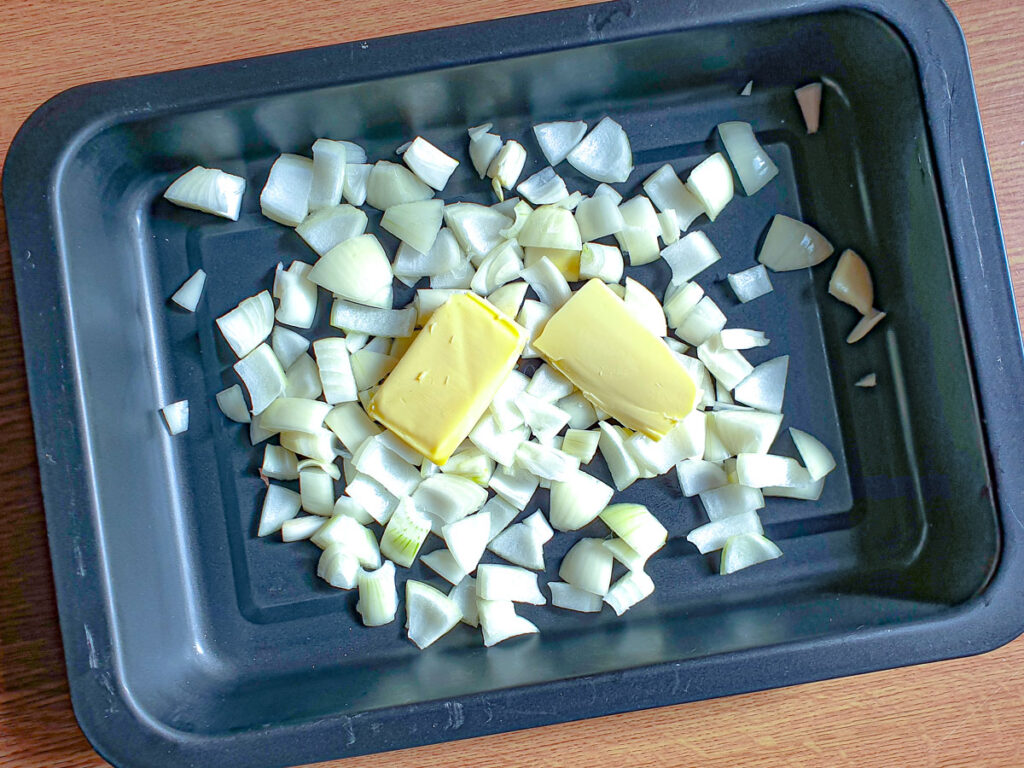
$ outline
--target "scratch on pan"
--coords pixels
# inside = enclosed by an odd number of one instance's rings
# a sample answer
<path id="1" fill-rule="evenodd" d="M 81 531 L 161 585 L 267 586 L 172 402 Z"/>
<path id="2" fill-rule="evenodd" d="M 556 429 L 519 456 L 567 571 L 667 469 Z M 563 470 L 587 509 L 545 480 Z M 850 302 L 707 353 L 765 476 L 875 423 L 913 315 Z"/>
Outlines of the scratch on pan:
<path id="1" fill-rule="evenodd" d="M 444 729 L 448 730 L 457 730 L 462 727 L 465 721 L 462 704 L 458 702 L 445 702 L 444 705 L 448 715 L 448 722 Z"/>
<path id="2" fill-rule="evenodd" d="M 355 744 L 357 740 L 352 722 L 352 718 L 348 716 L 343 717 L 341 725 L 345 735 L 345 740 L 346 746 L 351 746 Z"/>
<path id="3" fill-rule="evenodd" d="M 98 669 L 99 665 L 99 661 L 95 646 L 94 638 L 88 626 L 84 626 L 84 631 L 88 652 L 88 664 L 91 669 Z"/>
<path id="4" fill-rule="evenodd" d="M 961 173 L 964 183 L 964 187 L 966 194 L 966 198 L 967 208 L 970 214 L 972 227 L 971 231 L 973 236 L 976 255 L 982 275 L 982 280 L 986 282 L 985 268 L 983 256 L 978 238 L 976 218 L 972 203 L 968 178 L 963 157 L 961 157 L 960 162 Z"/>

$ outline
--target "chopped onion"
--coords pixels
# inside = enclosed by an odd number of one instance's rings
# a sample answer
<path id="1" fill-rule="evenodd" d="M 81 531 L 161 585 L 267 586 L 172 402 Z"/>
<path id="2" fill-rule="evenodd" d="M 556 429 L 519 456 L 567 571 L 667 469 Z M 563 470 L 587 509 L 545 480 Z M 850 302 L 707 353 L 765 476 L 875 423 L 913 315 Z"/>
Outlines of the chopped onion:
<path id="1" fill-rule="evenodd" d="M 272 166 L 267 181 L 260 195 L 260 206 L 264 216 L 278 223 L 288 226 L 295 227 L 303 221 L 309 212 L 309 203 L 313 174 L 313 161 L 308 158 L 292 154 L 281 154 Z"/>
<path id="2" fill-rule="evenodd" d="M 596 409 L 582 393 L 577 391 L 559 400 L 555 405 L 561 410 L 569 414 L 568 424 L 570 428 L 569 432 L 576 432 L 588 429 L 597 423 L 598 417 Z M 592 458 L 592 454 L 586 459 L 587 463 Z M 589 444 L 589 440 L 584 440 L 583 444 Z M 594 447 L 598 438 L 594 437 Z M 566 437 L 570 437 L 567 432 Z"/>
<path id="3" fill-rule="evenodd" d="M 496 536 L 488 545 L 488 549 L 498 556 L 518 566 L 535 570 L 543 570 L 545 566 L 543 555 L 543 542 L 539 540 L 533 528 L 525 523 L 521 523 L 511 526 Z M 481 566 L 478 570 L 478 579 L 481 575 L 480 570 L 486 566 Z"/>
<path id="4" fill-rule="evenodd" d="M 525 422 L 521 412 L 515 402 L 525 390 L 530 380 L 520 372 L 513 369 L 499 388 L 492 401 L 490 407 L 498 431 L 507 431 L 520 426 Z"/>
<path id="5" fill-rule="evenodd" d="M 815 229 L 804 223 L 778 213 L 773 219 L 759 254 L 758 261 L 775 271 L 790 271 L 814 266 L 821 263 L 830 257 L 834 251 L 832 244 Z"/>
<path id="6" fill-rule="evenodd" d="M 661 304 L 651 291 L 642 284 L 632 278 L 626 277 L 624 303 L 627 310 L 636 320 L 655 336 L 660 338 L 666 336 L 668 332 L 666 318 Z"/>
<path id="7" fill-rule="evenodd" d="M 773 287 L 768 276 L 766 267 L 762 264 L 755 266 L 737 273 L 728 274 L 727 279 L 738 300 L 744 304 L 773 291 Z"/>
<path id="8" fill-rule="evenodd" d="M 488 512 L 483 511 L 444 525 L 442 529 L 442 535 L 452 555 L 459 567 L 467 573 L 475 571 L 489 540 L 490 528 L 490 517 Z"/>
<path id="9" fill-rule="evenodd" d="M 161 413 L 168 429 L 169 433 L 173 436 L 187 431 L 189 423 L 189 405 L 188 400 L 182 400 L 170 404 L 161 408 Z"/>
<path id="10" fill-rule="evenodd" d="M 754 368 L 739 351 L 725 348 L 717 335 L 713 335 L 697 347 L 697 356 L 711 374 L 728 389 L 733 389 L 751 374 Z"/>
<path id="11" fill-rule="evenodd" d="M 714 413 L 711 417 L 715 432 L 730 456 L 734 456 L 740 453 L 767 453 L 778 432 L 783 418 L 781 414 L 766 413 L 758 411 L 723 411 Z"/>
<path id="12" fill-rule="evenodd" d="M 311 187 L 309 198 L 309 208 L 310 212 L 339 205 L 343 193 L 346 165 L 349 160 L 345 143 L 320 138 L 312 145 L 313 169 Z"/>
<path id="13" fill-rule="evenodd" d="M 749 97 L 752 93 L 754 82 L 753 80 L 749 80 L 740 92 L 739 96 Z"/>
<path id="14" fill-rule="evenodd" d="M 811 481 L 805 485 L 793 487 L 775 486 L 763 488 L 764 496 L 781 497 L 803 500 L 818 501 L 823 490 L 825 479 L 822 478 L 816 481 Z"/>
<path id="15" fill-rule="evenodd" d="M 752 196 L 778 175 L 779 169 L 756 139 L 752 126 L 748 122 L 725 122 L 718 126 L 718 131 L 747 196 Z"/>
<path id="16" fill-rule="evenodd" d="M 411 566 L 431 529 L 431 522 L 423 513 L 418 510 L 410 498 L 406 497 L 400 499 L 394 512 L 387 524 L 380 541 L 380 553 L 399 566 L 407 567 Z"/>
<path id="17" fill-rule="evenodd" d="M 362 164 L 366 162 L 367 157 L 365 149 L 359 145 L 353 142 L 341 140 L 333 142 L 344 147 L 346 160 L 347 164 Z"/>
<path id="18" fill-rule="evenodd" d="M 259 415 L 253 415 L 249 427 L 249 436 L 251 444 L 255 446 L 276 434 L 267 430 L 263 430 L 259 425 Z"/>
<path id="19" fill-rule="evenodd" d="M 405 461 L 410 464 L 416 466 L 420 466 L 426 460 L 418 451 L 407 444 L 399 437 L 395 433 L 385 430 L 377 435 L 375 439 L 384 447 L 401 457 Z"/>
<path id="20" fill-rule="evenodd" d="M 263 291 L 256 295 L 243 300 L 232 310 L 216 320 L 216 325 L 238 358 L 242 358 L 249 354 L 269 336 L 273 328 L 274 314 L 273 302 L 269 292 Z"/>
<path id="21" fill-rule="evenodd" d="M 444 202 L 438 199 L 429 199 L 394 205 L 385 210 L 380 226 L 414 249 L 422 253 L 430 251 L 441 228 L 444 211 Z"/>
<path id="22" fill-rule="evenodd" d="M 601 611 L 603 604 L 602 597 L 579 589 L 565 582 L 552 581 L 547 583 L 552 595 L 552 606 L 584 613 L 596 613 Z"/>
<path id="23" fill-rule="evenodd" d="M 513 140 L 507 140 L 503 145 L 489 165 L 487 171 L 487 176 L 492 179 L 492 188 L 500 201 L 504 199 L 503 189 L 513 189 L 524 167 L 527 155 L 526 150 L 517 142 Z"/>
<path id="24" fill-rule="evenodd" d="M 720 575 L 727 575 L 748 567 L 781 557 L 783 553 L 775 544 L 763 536 L 755 533 L 741 533 L 730 537 L 725 543 L 722 549 Z"/>
<path id="25" fill-rule="evenodd" d="M 343 189 L 343 197 L 346 202 L 354 206 L 361 206 L 366 202 L 368 182 L 373 165 L 362 163 L 347 163 Z"/>
<path id="26" fill-rule="evenodd" d="M 458 585 L 466 578 L 467 574 L 459 565 L 447 549 L 438 549 L 421 556 L 420 561 L 436 572 L 440 576 L 454 585 Z"/>
<path id="27" fill-rule="evenodd" d="M 872 278 L 866 264 L 858 254 L 848 248 L 840 257 L 830 280 L 828 290 L 833 297 L 857 309 L 862 315 L 867 316 L 873 311 L 874 295 Z"/>
<path id="28" fill-rule="evenodd" d="M 612 554 L 614 559 L 623 564 L 629 571 L 642 571 L 649 557 L 640 555 L 621 539 L 613 537 L 602 541 L 603 546 Z"/>
<path id="29" fill-rule="evenodd" d="M 814 134 L 818 132 L 820 125 L 820 116 L 823 86 L 818 82 L 801 87 L 794 92 L 798 102 L 807 130 L 807 134 Z"/>
<path id="30" fill-rule="evenodd" d="M 445 206 L 443 219 L 465 252 L 473 259 L 477 261 L 485 256 L 505 239 L 500 233 L 512 223 L 511 218 L 498 211 L 489 207 L 473 203 L 456 203 Z"/>
<path id="31" fill-rule="evenodd" d="M 721 259 L 721 255 L 704 232 L 696 231 L 687 235 L 674 244 L 667 247 L 661 251 L 662 258 L 668 263 L 672 270 L 672 283 L 684 283 L 690 281 L 697 275 Z"/>
<path id="32" fill-rule="evenodd" d="M 740 484 L 754 488 L 777 487 L 793 487 L 805 485 L 811 481 L 808 471 L 794 459 L 766 454 L 739 454 L 736 459 L 736 468 L 737 478 Z"/>
<path id="33" fill-rule="evenodd" d="M 734 387 L 734 396 L 737 402 L 750 406 L 762 411 L 781 413 L 785 392 L 789 361 L 789 356 L 785 355 L 773 359 L 759 365 L 742 381 Z"/>
<path id="34" fill-rule="evenodd" d="M 421 481 L 418 470 L 395 453 L 386 448 L 381 442 L 375 439 L 368 439 L 353 453 L 352 464 L 357 470 L 375 480 L 396 497 L 412 494 Z"/>
<path id="35" fill-rule="evenodd" d="M 521 274 L 523 278 L 535 292 L 543 304 L 554 309 L 560 308 L 571 296 L 571 291 L 563 275 L 546 257 L 542 257 L 540 260 L 522 270 Z"/>
<path id="36" fill-rule="evenodd" d="M 432 586 L 410 579 L 406 583 L 407 636 L 420 649 L 426 649 L 458 624 L 462 614 L 456 602 Z"/>
<path id="37" fill-rule="evenodd" d="M 325 463 L 333 462 L 337 454 L 335 447 L 336 441 L 333 434 L 327 430 L 321 430 L 313 434 L 302 432 L 279 432 L 281 445 L 294 453 Z"/>
<path id="38" fill-rule="evenodd" d="M 688 283 L 680 285 L 673 290 L 672 284 L 667 291 L 663 307 L 668 321 L 668 325 L 674 329 L 683 325 L 685 319 L 695 308 L 704 297 L 704 290 L 698 283 Z"/>
<path id="39" fill-rule="evenodd" d="M 798 429 L 790 427 L 790 434 L 810 475 L 810 480 L 817 481 L 824 477 L 835 469 L 836 463 L 832 454 L 822 442 L 810 434 Z M 781 482 L 774 485 L 783 485 Z"/>
<path id="40" fill-rule="evenodd" d="M 542 545 L 550 541 L 554 536 L 554 531 L 544 516 L 542 512 L 538 510 L 524 519 L 522 524 L 530 530 L 533 537 L 537 541 Z"/>
<path id="41" fill-rule="evenodd" d="M 571 394 L 574 388 L 570 381 L 548 364 L 544 363 L 535 371 L 528 384 L 525 391 L 532 396 L 548 402 L 554 402 Z"/>
<path id="42" fill-rule="evenodd" d="M 620 233 L 626 226 L 622 213 L 619 209 L 619 200 L 609 195 L 596 196 L 581 200 L 575 211 L 575 218 L 582 241 L 588 241 Z"/>
<path id="43" fill-rule="evenodd" d="M 550 507 L 551 525 L 561 531 L 574 531 L 592 522 L 610 502 L 614 492 L 612 488 L 597 478 L 578 470 L 567 476 L 564 480 L 551 482 Z"/>
<path id="44" fill-rule="evenodd" d="M 280 446 L 268 444 L 265 448 L 263 461 L 260 473 L 265 478 L 279 480 L 296 480 L 299 476 L 298 462 L 294 453 Z"/>
<path id="45" fill-rule="evenodd" d="M 516 452 L 519 446 L 528 438 L 529 430 L 525 427 L 516 427 L 506 430 L 502 430 L 498 427 L 497 422 L 493 415 L 487 415 L 480 420 L 470 433 L 469 440 L 484 453 L 504 467 L 510 467 L 515 460 Z"/>
<path id="46" fill-rule="evenodd" d="M 309 280 L 342 298 L 376 307 L 385 307 L 388 303 L 385 298 L 389 293 L 393 276 L 391 265 L 376 236 L 365 234 L 343 241 L 318 260 L 308 275 Z"/>
<path id="47" fill-rule="evenodd" d="M 609 117 L 604 117 L 569 153 L 566 158 L 571 165 L 585 175 L 597 181 L 614 183 L 625 182 L 633 169 L 632 151 L 628 137 L 622 127 Z"/>
<path id="48" fill-rule="evenodd" d="M 653 594 L 655 587 L 653 580 L 641 570 L 627 572 L 610 588 L 604 597 L 604 601 L 620 616 L 636 604 Z"/>
<path id="49" fill-rule="evenodd" d="M 726 349 L 740 350 L 744 350 L 766 346 L 770 343 L 764 332 L 745 329 L 724 329 L 719 335 L 719 339 L 722 347 Z"/>
<path id="50" fill-rule="evenodd" d="M 738 534 L 751 533 L 760 535 L 764 533 L 760 520 L 756 512 L 751 511 L 729 516 L 700 526 L 691 531 L 687 536 L 687 540 L 697 547 L 702 555 L 722 548 L 729 538 Z"/>
<path id="51" fill-rule="evenodd" d="M 727 478 L 723 469 L 717 464 L 697 458 L 699 459 L 687 459 L 677 464 L 676 468 L 680 486 L 684 496 L 689 497 L 727 485 Z"/>
<path id="52" fill-rule="evenodd" d="M 561 450 L 569 455 L 578 458 L 583 465 L 591 462 L 596 452 L 600 437 L 600 431 L 592 430 L 571 428 L 566 431 L 562 441 Z M 594 419 L 588 426 L 596 422 L 596 413 Z"/>
<path id="53" fill-rule="evenodd" d="M 319 398 L 323 391 L 319 368 L 311 356 L 303 352 L 286 371 L 286 381 L 285 396 L 312 399 Z"/>
<path id="54" fill-rule="evenodd" d="M 665 164 L 643 182 L 643 188 L 652 202 L 663 212 L 673 211 L 680 231 L 686 231 L 699 216 L 705 213 L 704 205 L 683 183 L 669 164 Z"/>
<path id="55" fill-rule="evenodd" d="M 649 199 L 642 195 L 638 195 L 618 206 L 624 222 L 624 228 L 615 235 L 623 251 L 628 252 L 631 266 L 638 266 L 652 262 L 659 258 L 660 252 L 658 242 L 661 232 L 661 226 L 654 208 Z"/>
<path id="56" fill-rule="evenodd" d="M 357 402 L 349 401 L 336 405 L 328 414 L 324 420 L 325 425 L 334 433 L 349 452 L 354 453 L 365 440 L 374 436 L 380 432 L 380 428 L 371 421 Z"/>
<path id="57" fill-rule="evenodd" d="M 233 366 L 236 373 L 241 379 L 249 394 L 252 414 L 259 414 L 270 405 L 273 400 L 284 394 L 286 383 L 285 373 L 270 347 L 266 343 L 261 343 Z"/>
<path id="58" fill-rule="evenodd" d="M 283 523 L 281 529 L 282 541 L 287 542 L 291 542 L 309 539 L 324 523 L 323 518 L 313 515 L 288 520 Z M 358 563 L 356 560 L 354 568 L 358 569 Z"/>
<path id="59" fill-rule="evenodd" d="M 653 476 L 662 475 L 685 458 L 699 458 L 704 455 L 706 436 L 705 416 L 703 412 L 693 410 L 660 439 L 656 441 L 641 433 L 635 434 L 624 443 L 640 469 L 648 472 Z"/>
<path id="60" fill-rule="evenodd" d="M 509 601 L 491 601 L 478 598 L 477 603 L 479 623 L 483 632 L 484 646 L 490 647 L 512 637 L 540 632 L 532 622 L 515 614 L 514 602 Z"/>
<path id="61" fill-rule="evenodd" d="M 350 516 L 343 515 L 330 518 L 311 538 L 312 543 L 325 550 L 335 547 L 340 548 L 356 559 L 363 568 L 372 569 L 379 568 L 382 562 L 374 533 Z"/>
<path id="62" fill-rule="evenodd" d="M 546 167 L 526 179 L 517 186 L 517 191 L 535 205 L 546 205 L 558 203 L 569 195 L 564 180 L 554 172 L 553 168 Z"/>
<path id="63" fill-rule="evenodd" d="M 315 468 L 328 474 L 332 480 L 337 481 L 341 479 L 341 471 L 337 464 L 324 462 L 309 458 L 306 458 L 300 461 L 296 460 L 296 470 L 300 472 L 305 469 L 310 468 Z"/>
<path id="64" fill-rule="evenodd" d="M 458 607 L 461 614 L 460 621 L 470 626 L 475 627 L 479 626 L 478 612 L 475 579 L 471 576 L 467 576 L 449 591 L 449 596 Z"/>
<path id="65" fill-rule="evenodd" d="M 863 388 L 874 388 L 877 384 L 877 375 L 873 372 L 862 377 L 855 382 L 855 386 Z"/>
<path id="66" fill-rule="evenodd" d="M 658 213 L 658 220 L 661 226 L 661 236 L 662 240 L 665 245 L 670 245 L 677 242 L 680 238 L 680 231 L 674 210 L 670 209 L 666 211 Z"/>
<path id="67" fill-rule="evenodd" d="M 540 478 L 553 481 L 565 480 L 579 469 L 579 460 L 555 448 L 531 441 L 520 443 L 516 451 L 515 460 L 518 465 Z"/>
<path id="68" fill-rule="evenodd" d="M 300 261 L 294 261 L 287 271 L 279 269 L 276 274 L 275 283 L 275 297 L 279 299 L 279 306 L 275 316 L 277 322 L 308 330 L 312 326 L 317 306 L 317 285 L 307 278 L 311 266 Z"/>
<path id="69" fill-rule="evenodd" d="M 605 596 L 610 585 L 613 563 L 612 553 L 604 547 L 601 539 L 593 538 L 582 538 L 565 555 L 559 569 L 559 576 L 562 580 L 579 589 L 598 595 Z"/>
<path id="70" fill-rule="evenodd" d="M 507 200 L 493 207 L 504 213 L 506 206 L 514 201 L 511 212 L 514 222 L 500 232 L 501 237 L 512 240 L 517 239 L 519 234 L 526 222 L 532 214 L 533 209 L 527 202 L 514 198 Z"/>
<path id="71" fill-rule="evenodd" d="M 403 161 L 422 181 L 437 190 L 443 190 L 451 176 L 459 164 L 458 162 L 418 135 L 409 145 L 402 155 Z"/>
<path id="72" fill-rule="evenodd" d="M 463 518 L 479 510 L 487 500 L 488 492 L 474 481 L 455 474 L 437 474 L 422 480 L 411 496 L 418 510 L 438 519 L 443 523 L 451 523 Z"/>
<path id="73" fill-rule="evenodd" d="M 298 514 L 300 507 L 300 498 L 299 494 L 283 486 L 270 484 L 267 488 L 262 507 L 257 536 L 262 537 L 278 532 L 281 528 L 284 522 L 293 518 Z"/>
<path id="74" fill-rule="evenodd" d="M 366 204 L 383 211 L 394 205 L 432 199 L 434 191 L 407 168 L 401 165 L 386 161 L 379 161 L 373 165 L 368 177 L 366 191 Z"/>
<path id="75" fill-rule="evenodd" d="M 392 338 L 401 338 L 410 336 L 414 329 L 417 315 L 415 308 L 410 306 L 399 310 L 375 308 L 348 302 L 337 298 L 331 307 L 330 324 L 349 333 L 353 332 Z"/>
<path id="76" fill-rule="evenodd" d="M 734 186 L 732 172 L 726 159 L 721 153 L 715 153 L 692 170 L 686 182 L 686 187 L 701 204 L 710 220 L 714 221 L 734 196 Z"/>
<path id="77" fill-rule="evenodd" d="M 396 365 L 397 359 L 388 355 L 377 353 L 364 348 L 352 354 L 350 360 L 351 366 L 357 389 L 360 392 L 371 388 L 379 384 Z"/>
<path id="78" fill-rule="evenodd" d="M 616 428 L 603 421 L 598 424 L 601 434 L 599 441 L 599 448 L 608 466 L 614 483 L 617 490 L 622 491 L 638 479 L 640 475 L 639 469 L 634 459 L 626 447 L 622 437 Z"/>
<path id="79" fill-rule="evenodd" d="M 462 264 L 464 256 L 457 240 L 450 230 L 446 228 L 438 232 L 430 249 L 423 254 L 404 242 L 399 246 L 394 262 L 393 269 L 397 276 L 428 276 L 432 277 L 450 272 Z"/>
<path id="80" fill-rule="evenodd" d="M 394 564 L 386 560 L 379 569 L 369 572 L 361 569 L 357 578 L 359 598 L 355 610 L 361 614 L 365 626 L 380 626 L 393 621 L 398 607 Z"/>
<path id="81" fill-rule="evenodd" d="M 616 283 L 622 278 L 624 266 L 623 258 L 620 249 L 614 246 L 588 242 L 583 245 L 580 260 L 580 280 L 587 280 L 595 277 L 607 283 Z"/>
<path id="82" fill-rule="evenodd" d="M 343 589 L 351 589 L 357 586 L 360 567 L 359 562 L 350 552 L 340 545 L 333 545 L 326 548 L 321 555 L 317 567 L 317 576 L 336 588 Z"/>
<path id="83" fill-rule="evenodd" d="M 175 180 L 168 188 L 164 194 L 165 199 L 176 205 L 237 221 L 246 184 L 245 179 L 220 170 L 196 166 Z"/>
<path id="84" fill-rule="evenodd" d="M 550 165 L 554 166 L 566 159 L 569 154 L 580 142 L 586 133 L 587 127 L 586 123 L 582 121 L 569 122 L 568 121 L 538 124 L 533 127 L 533 132 L 542 152 Z"/>
<path id="85" fill-rule="evenodd" d="M 488 295 L 488 301 L 497 309 L 510 318 L 516 317 L 521 308 L 529 286 L 526 282 L 518 281 L 501 286 Z"/>
<path id="86" fill-rule="evenodd" d="M 478 598 L 489 601 L 504 600 L 541 605 L 545 604 L 546 600 L 540 591 L 537 581 L 537 574 L 516 566 L 489 564 L 483 564 L 477 568 L 476 583 Z"/>
<path id="87" fill-rule="evenodd" d="M 557 206 L 545 205 L 539 207 L 530 215 L 518 236 L 518 243 L 525 247 L 551 248 L 560 250 L 579 251 L 582 246 L 580 231 L 572 212 Z"/>
<path id="88" fill-rule="evenodd" d="M 185 281 L 171 297 L 172 301 L 184 309 L 190 312 L 194 312 L 201 297 L 205 285 L 206 277 L 205 270 L 199 269 Z"/>
<path id="89" fill-rule="evenodd" d="M 568 422 L 569 414 L 555 405 L 532 395 L 527 392 L 517 397 L 516 404 L 526 423 L 539 438 L 549 439 L 554 437 Z"/>
<path id="90" fill-rule="evenodd" d="M 876 309 L 872 309 L 870 313 L 862 318 L 857 324 L 848 336 L 846 340 L 848 344 L 852 344 L 861 340 L 885 318 L 887 313 L 880 311 Z"/>
<path id="91" fill-rule="evenodd" d="M 321 516 L 332 516 L 335 500 L 333 481 L 330 475 L 318 468 L 312 467 L 299 470 L 299 483 L 301 504 L 303 509 L 309 513 Z"/>
<path id="92" fill-rule="evenodd" d="M 597 186 L 593 195 L 594 198 L 603 197 L 607 197 L 614 201 L 615 205 L 617 206 L 623 201 L 623 196 L 612 187 L 605 183 L 602 183 Z"/>
<path id="93" fill-rule="evenodd" d="M 333 405 L 357 400 L 357 389 L 350 358 L 344 338 L 331 337 L 318 340 L 312 343 L 326 402 Z"/>
<path id="94" fill-rule="evenodd" d="M 483 130 L 469 129 L 470 140 L 469 149 L 469 155 L 472 163 L 481 180 L 485 177 L 488 169 L 500 150 L 502 145 L 501 137 L 488 132 L 493 125 L 489 123 L 484 126 L 479 126 Z"/>
<path id="95" fill-rule="evenodd" d="M 607 507 L 600 513 L 600 517 L 617 536 L 623 540 L 641 556 L 647 557 L 663 547 L 667 539 L 667 530 L 643 505 L 627 503 L 619 503 Z"/>
<path id="96" fill-rule="evenodd" d="M 284 397 L 280 397 L 273 402 L 264 410 L 261 420 L 261 426 L 265 429 L 276 431 L 299 431 L 313 434 L 319 431 L 327 414 L 331 409 L 328 404 L 317 400 Z"/>
<path id="97" fill-rule="evenodd" d="M 523 270 L 522 250 L 518 244 L 513 241 L 506 241 L 493 249 L 480 263 L 471 283 L 471 289 L 479 295 L 486 296 L 507 283 L 518 278 Z"/>
<path id="98" fill-rule="evenodd" d="M 489 515 L 490 521 L 490 530 L 487 541 L 491 541 L 507 528 L 518 515 L 521 510 L 498 496 L 493 496 L 485 503 L 481 510 Z"/>
<path id="99" fill-rule="evenodd" d="M 271 346 L 280 363 L 287 371 L 295 362 L 310 346 L 309 340 L 296 332 L 281 326 L 274 326 L 271 337 Z"/>
<path id="100" fill-rule="evenodd" d="M 528 341 L 520 357 L 527 359 L 541 356 L 532 346 L 532 342 L 542 331 L 552 313 L 552 308 L 541 302 L 528 299 L 524 301 L 516 322 L 527 332 Z"/>
<path id="101" fill-rule="evenodd" d="M 216 399 L 218 406 L 224 415 L 233 421 L 240 423 L 250 423 L 251 418 L 247 408 L 241 388 L 236 384 L 216 394 Z"/>
<path id="102" fill-rule="evenodd" d="M 721 331 L 725 326 L 727 319 L 715 302 L 708 296 L 704 296 L 691 311 L 686 314 L 678 326 L 674 329 L 676 334 L 687 343 L 699 347 Z"/>
<path id="103" fill-rule="evenodd" d="M 497 466 L 489 482 L 489 486 L 503 499 L 513 506 L 521 510 L 525 508 L 532 498 L 539 484 L 538 478 L 527 470 L 515 466 L 511 467 Z"/>

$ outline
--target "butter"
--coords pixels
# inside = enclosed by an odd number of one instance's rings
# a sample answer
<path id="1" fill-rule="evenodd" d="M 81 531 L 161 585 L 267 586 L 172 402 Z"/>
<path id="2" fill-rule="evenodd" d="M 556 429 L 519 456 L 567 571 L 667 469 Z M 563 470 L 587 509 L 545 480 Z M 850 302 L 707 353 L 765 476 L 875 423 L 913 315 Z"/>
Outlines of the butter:
<path id="1" fill-rule="evenodd" d="M 532 345 L 545 359 L 578 387 L 589 401 L 612 416 L 627 427 L 658 440 L 694 409 L 696 392 L 695 384 L 664 342 L 635 320 L 612 290 L 598 279 L 592 279 L 576 292 L 549 320 Z"/>
<path id="2" fill-rule="evenodd" d="M 436 310 L 376 393 L 368 408 L 369 414 L 420 453 L 439 465 L 443 465 L 467 436 L 485 411 L 502 383 L 517 362 L 527 339 L 525 330 L 476 294 L 466 293 L 454 296 Z"/>

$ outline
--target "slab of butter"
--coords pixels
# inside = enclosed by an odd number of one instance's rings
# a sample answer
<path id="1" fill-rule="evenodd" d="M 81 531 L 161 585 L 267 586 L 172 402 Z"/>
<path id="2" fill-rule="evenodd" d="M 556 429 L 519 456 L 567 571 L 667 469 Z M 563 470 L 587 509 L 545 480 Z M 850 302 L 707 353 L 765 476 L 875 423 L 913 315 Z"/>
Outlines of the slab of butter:
<path id="1" fill-rule="evenodd" d="M 533 345 L 544 358 L 578 387 L 587 399 L 626 426 L 657 440 L 666 434 L 694 408 L 696 391 L 695 384 L 664 342 L 641 325 L 626 309 L 622 300 L 599 279 L 592 279 L 576 292 L 550 319 Z"/>
<path id="2" fill-rule="evenodd" d="M 374 396 L 368 409 L 370 415 L 400 437 L 409 445 L 438 465 L 443 465 L 467 436 L 489 405 L 499 387 L 517 362 L 527 339 L 524 329 L 476 294 L 457 294 L 436 310 Z"/>

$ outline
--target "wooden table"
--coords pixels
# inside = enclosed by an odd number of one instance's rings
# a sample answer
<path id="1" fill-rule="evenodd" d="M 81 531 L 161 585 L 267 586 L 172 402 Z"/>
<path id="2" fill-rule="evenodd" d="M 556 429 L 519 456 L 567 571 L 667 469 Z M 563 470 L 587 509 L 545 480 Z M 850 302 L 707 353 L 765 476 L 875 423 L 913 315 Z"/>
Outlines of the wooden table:
<path id="1" fill-rule="evenodd" d="M 851 764 L 863 765 L 1024 766 L 1024 638 L 984 656 L 435 746 L 329 764 L 413 768 L 460 766 L 691 765 L 785 766 Z M 579 4 L 583 0 L 435 0 L 431 3 L 403 0 L 370 0 L 333 6 L 317 1 L 182 0 L 149 3 L 124 0 L 64 0 L 58 4 L 26 0 L 1 0 L 0 5 L 0 157 L 4 158 L 15 131 L 34 108 L 54 93 L 80 83 Z M 4 231 L 0 238 L 0 501 L 0 766 L 81 768 L 104 765 L 80 733 L 70 706 L 47 549 L 7 239 Z M 1024 298 L 1024 123 L 1020 116 L 1024 68 L 1017 57 L 1024 34 L 1024 9 L 1019 0 L 951 0 L 968 38 L 1015 288 Z"/>

